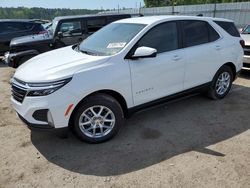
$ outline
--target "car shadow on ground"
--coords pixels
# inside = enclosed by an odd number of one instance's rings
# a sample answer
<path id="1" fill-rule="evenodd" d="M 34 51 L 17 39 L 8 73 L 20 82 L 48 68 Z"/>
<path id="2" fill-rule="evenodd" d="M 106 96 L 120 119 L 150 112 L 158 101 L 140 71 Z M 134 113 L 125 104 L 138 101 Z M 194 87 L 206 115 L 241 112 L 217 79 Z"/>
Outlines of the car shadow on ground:
<path id="1" fill-rule="evenodd" d="M 200 95 L 192 97 L 166 104 L 137 113 L 127 120 L 125 125 L 117 136 L 113 139 L 105 143 L 99 144 L 90 144 L 79 141 L 72 133 L 68 139 L 61 139 L 52 134 L 37 132 L 31 132 L 31 140 L 33 144 L 47 160 L 65 169 L 75 172 L 88 175 L 107 176 L 123 174 L 143 169 L 152 165 L 159 163 L 177 155 L 193 150 L 207 154 L 222 157 L 228 154 L 218 151 L 214 151 L 206 147 L 208 146 L 230 138 L 244 132 L 250 128 L 250 118 L 249 114 L 250 108 L 249 102 L 250 98 L 250 88 L 234 85 L 232 91 L 225 99 L 217 101 L 210 100 Z"/>

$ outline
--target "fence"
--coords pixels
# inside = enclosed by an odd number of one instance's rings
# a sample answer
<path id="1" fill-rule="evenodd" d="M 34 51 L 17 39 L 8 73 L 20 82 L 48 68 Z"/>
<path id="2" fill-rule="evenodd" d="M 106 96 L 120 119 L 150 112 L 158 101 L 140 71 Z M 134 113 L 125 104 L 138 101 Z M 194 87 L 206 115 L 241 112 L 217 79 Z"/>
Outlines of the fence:
<path id="1" fill-rule="evenodd" d="M 212 4 L 190 5 L 175 6 L 163 7 L 148 8 L 128 9 L 117 10 L 105 12 L 106 13 L 123 13 L 136 14 L 140 13 L 144 15 L 144 16 L 157 15 L 194 15 L 203 14 L 203 16 L 216 17 L 225 18 L 229 19 L 234 20 L 237 26 L 239 27 L 243 27 L 248 24 L 250 24 L 250 2 L 240 2 L 236 3 L 230 3 Z"/>

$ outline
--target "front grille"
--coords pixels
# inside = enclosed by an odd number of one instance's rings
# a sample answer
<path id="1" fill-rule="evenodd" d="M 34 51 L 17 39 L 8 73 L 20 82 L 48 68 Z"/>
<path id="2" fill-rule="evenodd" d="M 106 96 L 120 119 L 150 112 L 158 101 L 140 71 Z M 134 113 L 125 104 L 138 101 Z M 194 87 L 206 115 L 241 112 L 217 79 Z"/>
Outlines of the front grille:
<path id="1" fill-rule="evenodd" d="M 246 55 L 250 56 L 250 46 L 245 46 L 244 49 L 244 55 Z"/>
<path id="2" fill-rule="evenodd" d="M 12 85 L 12 95 L 15 100 L 21 103 L 22 103 L 26 95 L 27 91 L 18 87 L 13 84 Z"/>
<path id="3" fill-rule="evenodd" d="M 13 78 L 11 82 L 12 86 L 11 87 L 12 95 L 15 100 L 21 103 L 22 103 L 27 93 L 27 87 L 26 83 L 17 79 Z"/>
<path id="4" fill-rule="evenodd" d="M 250 56 L 250 51 L 244 51 L 244 55 Z"/>

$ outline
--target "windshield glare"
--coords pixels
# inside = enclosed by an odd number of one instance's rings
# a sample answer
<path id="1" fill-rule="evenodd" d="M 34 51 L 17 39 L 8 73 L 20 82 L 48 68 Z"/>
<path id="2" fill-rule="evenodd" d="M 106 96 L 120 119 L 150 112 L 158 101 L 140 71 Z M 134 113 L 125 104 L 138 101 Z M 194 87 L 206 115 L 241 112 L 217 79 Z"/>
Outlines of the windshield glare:
<path id="1" fill-rule="evenodd" d="M 95 55 L 102 55 L 104 56 L 113 55 L 119 52 L 145 27 L 146 26 L 142 24 L 120 23 L 111 23 L 89 37 L 80 44 L 79 49 L 80 51 L 88 53 Z"/>
<path id="2" fill-rule="evenodd" d="M 244 29 L 242 33 L 245 34 L 250 34 L 250 25 L 248 26 Z"/>

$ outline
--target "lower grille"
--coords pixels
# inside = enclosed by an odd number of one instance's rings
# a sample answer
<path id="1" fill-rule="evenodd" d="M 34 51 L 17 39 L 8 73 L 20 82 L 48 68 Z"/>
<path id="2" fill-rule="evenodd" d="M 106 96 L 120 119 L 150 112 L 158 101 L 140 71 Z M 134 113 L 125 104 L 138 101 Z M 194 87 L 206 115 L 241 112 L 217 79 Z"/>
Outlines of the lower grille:
<path id="1" fill-rule="evenodd" d="M 244 51 L 244 55 L 246 55 L 250 56 L 250 51 Z"/>
<path id="2" fill-rule="evenodd" d="M 15 100 L 21 103 L 22 103 L 26 95 L 27 91 L 18 87 L 13 84 L 12 85 L 12 95 Z"/>

